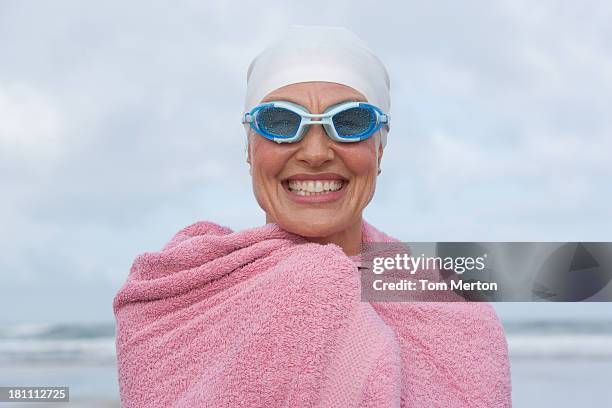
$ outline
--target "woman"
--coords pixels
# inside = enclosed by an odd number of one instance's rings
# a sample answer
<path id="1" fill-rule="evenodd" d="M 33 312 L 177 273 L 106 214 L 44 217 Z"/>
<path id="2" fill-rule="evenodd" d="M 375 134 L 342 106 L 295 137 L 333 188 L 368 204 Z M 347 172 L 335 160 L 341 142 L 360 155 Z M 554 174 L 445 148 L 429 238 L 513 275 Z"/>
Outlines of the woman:
<path id="1" fill-rule="evenodd" d="M 389 129 L 389 79 L 384 65 L 354 34 L 342 28 L 297 26 L 263 52 L 249 66 L 244 121 L 248 141 L 247 154 L 255 198 L 266 214 L 266 226 L 236 232 L 209 222 L 198 222 L 183 229 L 160 251 L 137 256 L 128 279 L 113 301 L 118 325 L 117 348 L 121 400 L 124 406 L 373 407 L 421 406 L 460 407 L 510 407 L 509 371 L 506 344 L 498 319 L 490 306 L 478 303 L 362 303 L 356 257 L 363 242 L 396 242 L 364 221 L 361 214 L 373 196 Z"/>

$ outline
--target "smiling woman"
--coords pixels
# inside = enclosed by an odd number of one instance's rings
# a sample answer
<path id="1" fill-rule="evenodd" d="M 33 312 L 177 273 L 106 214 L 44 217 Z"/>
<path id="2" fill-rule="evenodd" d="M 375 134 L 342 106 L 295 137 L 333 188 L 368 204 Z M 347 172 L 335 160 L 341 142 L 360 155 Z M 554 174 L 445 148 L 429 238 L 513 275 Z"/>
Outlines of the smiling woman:
<path id="1" fill-rule="evenodd" d="M 123 406 L 366 407 L 430 406 L 459 407 L 506 407 L 511 404 L 507 347 L 501 326 L 490 305 L 479 303 L 375 303 L 361 302 L 358 257 L 361 243 L 398 242 L 363 220 L 363 210 L 373 198 L 389 130 L 389 79 L 384 65 L 361 40 L 346 29 L 330 27 L 295 27 L 253 60 L 247 74 L 247 93 L 243 118 L 248 140 L 248 159 L 255 198 L 266 215 L 266 225 L 236 232 L 210 222 L 198 222 L 180 230 L 162 250 L 137 256 L 127 281 L 113 300 L 117 324 L 117 357 Z"/>

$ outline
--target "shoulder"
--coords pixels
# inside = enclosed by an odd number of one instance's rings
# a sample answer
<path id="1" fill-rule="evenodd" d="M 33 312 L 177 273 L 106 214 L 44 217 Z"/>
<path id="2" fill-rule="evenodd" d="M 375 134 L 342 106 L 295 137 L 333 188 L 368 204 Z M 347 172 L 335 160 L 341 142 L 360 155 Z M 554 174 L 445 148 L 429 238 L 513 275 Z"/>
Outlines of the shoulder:
<path id="1" fill-rule="evenodd" d="M 186 240 L 194 237 L 206 235 L 225 235 L 230 234 L 233 232 L 230 228 L 208 221 L 198 221 L 183 228 L 176 233 L 174 235 L 170 241 L 164 246 L 163 250 L 169 249 Z"/>
<path id="2" fill-rule="evenodd" d="M 381 242 L 399 242 L 399 240 L 381 231 L 363 219 L 362 222 L 362 242 L 366 243 Z"/>

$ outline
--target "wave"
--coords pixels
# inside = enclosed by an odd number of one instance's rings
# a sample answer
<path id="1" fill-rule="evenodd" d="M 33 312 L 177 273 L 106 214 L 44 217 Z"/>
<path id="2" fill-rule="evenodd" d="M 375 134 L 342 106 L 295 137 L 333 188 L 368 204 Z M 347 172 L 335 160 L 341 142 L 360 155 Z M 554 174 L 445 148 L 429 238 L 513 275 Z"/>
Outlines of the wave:
<path id="1" fill-rule="evenodd" d="M 115 324 L 22 324 L 0 328 L 0 364 L 76 363 L 91 364 L 113 364 L 115 360 Z M 612 359 L 612 322 L 608 321 L 528 321 L 506 322 L 504 326 L 511 358 L 597 358 Z"/>
<path id="2" fill-rule="evenodd" d="M 7 339 L 77 339 L 107 337 L 114 337 L 115 333 L 115 325 L 112 323 L 108 323 L 48 324 L 44 323 L 38 324 L 23 323 L 5 327 L 0 327 L 0 341 Z"/>
<path id="3" fill-rule="evenodd" d="M 0 363 L 6 364 L 24 362 L 22 363 L 65 362 L 95 364 L 113 363 L 115 360 L 115 346 L 114 337 L 85 340 L 50 340 L 0 341 Z"/>
<path id="4" fill-rule="evenodd" d="M 521 320 L 507 321 L 503 322 L 506 333 L 518 334 L 535 333 L 545 335 L 560 334 L 587 334 L 612 335 L 612 320 L 571 320 L 549 319 L 547 320 Z"/>
<path id="5" fill-rule="evenodd" d="M 608 359 L 612 358 L 612 336 L 608 335 L 590 335 L 580 334 L 574 335 L 570 334 L 560 335 L 525 335 L 507 334 L 507 338 L 509 353 L 511 358 L 603 358 Z"/>
<path id="6" fill-rule="evenodd" d="M 111 322 L 101 324 L 19 324 L 0 328 L 0 364 L 29 363 L 58 363 L 62 362 L 96 364 L 115 363 L 115 326 Z"/>

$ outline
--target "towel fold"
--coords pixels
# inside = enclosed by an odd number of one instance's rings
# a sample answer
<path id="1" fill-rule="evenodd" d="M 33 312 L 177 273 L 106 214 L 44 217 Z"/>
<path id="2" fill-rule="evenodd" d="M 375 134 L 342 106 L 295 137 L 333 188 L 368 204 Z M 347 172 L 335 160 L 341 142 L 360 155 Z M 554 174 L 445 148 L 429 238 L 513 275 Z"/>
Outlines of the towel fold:
<path id="1" fill-rule="evenodd" d="M 402 406 L 455 407 L 510 407 L 510 386 L 507 347 L 501 326 L 492 308 L 484 303 L 370 303 L 360 301 L 359 275 L 354 262 L 336 245 L 319 245 L 284 231 L 274 224 L 238 232 L 207 222 L 198 222 L 179 231 L 161 251 L 144 253 L 135 259 L 126 282 L 115 296 L 113 306 L 117 322 L 116 345 L 121 402 L 124 407 L 176 406 L 195 407 L 394 407 Z M 388 242 L 397 241 L 364 222 L 363 237 L 364 242 Z"/>

